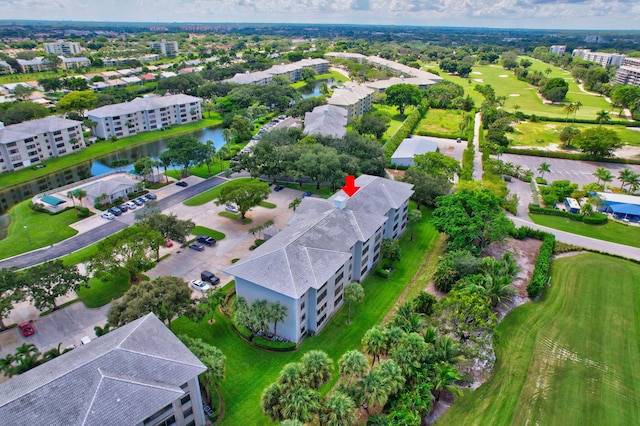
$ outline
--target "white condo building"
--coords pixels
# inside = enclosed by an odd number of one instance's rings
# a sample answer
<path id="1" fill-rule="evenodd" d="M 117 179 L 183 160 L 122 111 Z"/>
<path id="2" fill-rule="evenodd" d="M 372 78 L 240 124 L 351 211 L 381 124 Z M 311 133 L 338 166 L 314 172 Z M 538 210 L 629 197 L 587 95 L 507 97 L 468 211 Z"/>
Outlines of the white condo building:
<path id="1" fill-rule="evenodd" d="M 153 50 L 160 51 L 164 56 L 169 57 L 174 57 L 178 55 L 179 49 L 177 41 L 168 41 L 163 39 L 160 41 L 152 41 L 150 44 L 150 48 Z"/>
<path id="2" fill-rule="evenodd" d="M 58 55 L 75 55 L 81 53 L 81 48 L 80 43 L 76 42 L 69 42 L 62 40 L 58 40 L 57 42 L 51 43 L 44 43 L 44 47 L 47 54 Z"/>
<path id="3" fill-rule="evenodd" d="M 178 124 L 182 124 L 202 120 L 201 104 L 203 99 L 183 94 L 175 95 L 162 96 L 146 95 L 141 98 L 136 98 L 129 102 L 104 106 L 87 112 L 87 117 L 98 124 L 93 128 L 95 136 L 105 139 L 115 136 L 119 138 Z"/>
<path id="4" fill-rule="evenodd" d="M 640 58 L 631 58 L 627 57 L 623 62 L 619 69 L 617 70 L 616 75 L 614 81 L 615 83 L 640 87 Z"/>

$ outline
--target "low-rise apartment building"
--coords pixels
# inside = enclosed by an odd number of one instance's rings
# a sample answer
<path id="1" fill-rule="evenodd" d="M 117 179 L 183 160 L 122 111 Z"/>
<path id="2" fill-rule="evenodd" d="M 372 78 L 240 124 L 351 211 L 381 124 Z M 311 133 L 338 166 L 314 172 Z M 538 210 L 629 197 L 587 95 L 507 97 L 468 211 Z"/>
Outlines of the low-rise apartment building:
<path id="1" fill-rule="evenodd" d="M 87 117 L 98 124 L 93 128 L 95 136 L 105 139 L 115 136 L 120 138 L 152 130 L 157 130 L 168 126 L 202 120 L 201 104 L 203 99 L 182 94 L 164 96 L 146 95 L 128 102 L 104 106 L 87 112 Z"/>
<path id="2" fill-rule="evenodd" d="M 198 379 L 198 375 L 206 371 L 206 367 L 189 350 L 154 314 L 149 314 L 49 361 L 0 385 L 0 416 L 2 423 L 16 426 L 41 424 L 58 425 L 81 425 L 198 426 L 206 425 Z"/>
<path id="3" fill-rule="evenodd" d="M 31 60 L 17 59 L 18 64 L 22 73 L 41 72 L 45 71 L 49 71 L 53 69 L 52 65 L 46 58 L 42 57 L 37 57 Z"/>
<path id="4" fill-rule="evenodd" d="M 235 276 L 237 297 L 243 297 L 250 304 L 257 300 L 279 303 L 286 307 L 287 315 L 283 321 L 278 323 L 277 334 L 298 343 L 307 335 L 319 332 L 344 303 L 344 287 L 351 282 L 363 280 L 378 262 L 383 238 L 397 238 L 406 230 L 407 224 L 408 201 L 413 192 L 409 184 L 364 174 L 354 181 L 361 189 L 350 198 L 341 190 L 328 200 L 306 197 L 289 221 L 287 227 L 226 271 Z"/>
<path id="5" fill-rule="evenodd" d="M 321 105 L 306 113 L 304 121 L 304 130 L 305 134 L 312 135 L 328 136 L 338 138 L 342 138 L 346 136 L 347 117 L 347 113 L 346 109 L 337 106 L 329 105 Z"/>
<path id="6" fill-rule="evenodd" d="M 164 57 L 173 57 L 177 56 L 179 50 L 178 41 L 170 41 L 163 39 L 160 41 L 152 41 L 150 44 L 150 48 L 153 50 L 160 51 Z"/>
<path id="7" fill-rule="evenodd" d="M 344 108 L 347 112 L 347 121 L 350 122 L 355 118 L 363 114 L 371 109 L 372 105 L 374 90 L 362 85 L 351 83 L 345 83 L 341 88 L 334 90 L 332 97 L 327 100 L 328 104 Z"/>
<path id="8" fill-rule="evenodd" d="M 239 84 L 251 84 L 264 85 L 269 84 L 274 76 L 286 76 L 292 83 L 301 80 L 301 73 L 303 68 L 313 68 L 319 75 L 328 72 L 329 66 L 328 61 L 318 58 L 313 59 L 304 59 L 293 63 L 287 64 L 275 65 L 264 71 L 239 73 L 224 82 L 231 82 Z"/>
<path id="9" fill-rule="evenodd" d="M 85 143 L 82 131 L 82 122 L 51 116 L 43 118 L 6 126 L 0 123 L 0 172 L 18 170 L 49 158 L 69 154 L 85 147 Z"/>
<path id="10" fill-rule="evenodd" d="M 60 64 L 60 68 L 67 70 L 75 69 L 84 67 L 87 68 L 91 66 L 91 62 L 88 58 L 84 57 L 77 57 L 67 58 L 63 56 L 58 56 L 61 60 Z"/>
<path id="11" fill-rule="evenodd" d="M 44 43 L 44 49 L 47 54 L 58 55 L 75 55 L 81 53 L 81 48 L 80 43 L 76 42 L 70 42 L 62 40 L 58 40 L 57 42 L 51 43 Z"/>
<path id="12" fill-rule="evenodd" d="M 0 61 L 0 75 L 7 74 L 12 74 L 13 72 L 13 68 L 5 61 Z"/>
<path id="13" fill-rule="evenodd" d="M 619 69 L 617 71 L 614 80 L 615 83 L 640 87 L 640 58 L 631 58 L 627 57 L 623 62 Z"/>
<path id="14" fill-rule="evenodd" d="M 615 53 L 593 52 L 589 49 L 574 49 L 571 56 L 576 56 L 588 61 L 600 64 L 602 67 L 615 66 L 621 66 L 625 58 L 625 55 Z"/>
<path id="15" fill-rule="evenodd" d="M 554 53 L 558 55 L 564 55 L 566 51 L 566 45 L 552 45 L 549 50 L 552 53 Z"/>

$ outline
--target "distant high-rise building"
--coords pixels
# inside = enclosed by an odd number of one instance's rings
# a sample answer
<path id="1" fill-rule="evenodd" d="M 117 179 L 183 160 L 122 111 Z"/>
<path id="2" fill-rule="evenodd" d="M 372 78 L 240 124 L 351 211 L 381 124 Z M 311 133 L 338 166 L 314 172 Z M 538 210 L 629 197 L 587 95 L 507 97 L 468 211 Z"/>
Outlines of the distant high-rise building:
<path id="1" fill-rule="evenodd" d="M 615 83 L 640 87 L 640 58 L 625 58 L 622 64 L 616 73 L 614 80 Z"/>
<path id="2" fill-rule="evenodd" d="M 160 41 L 152 41 L 150 45 L 152 50 L 160 51 L 164 56 L 169 57 L 174 57 L 178 54 L 179 50 L 177 41 L 168 41 L 164 39 Z"/>
<path id="3" fill-rule="evenodd" d="M 566 45 L 552 45 L 550 48 L 550 52 L 559 55 L 564 55 L 566 51 Z"/>
<path id="4" fill-rule="evenodd" d="M 598 35 L 588 35 L 590 36 L 586 36 L 584 40 L 588 43 L 602 43 L 605 41 L 604 38 Z"/>
<path id="5" fill-rule="evenodd" d="M 54 43 L 44 43 L 44 47 L 47 54 L 60 55 L 71 55 L 80 54 L 81 50 L 80 43 L 76 42 L 67 42 L 63 40 L 59 40 Z"/>
<path id="6" fill-rule="evenodd" d="M 625 55 L 615 53 L 593 52 L 589 49 L 574 49 L 572 53 L 573 56 L 579 57 L 587 61 L 594 62 L 599 64 L 604 67 L 611 66 L 621 66 L 625 58 Z"/>

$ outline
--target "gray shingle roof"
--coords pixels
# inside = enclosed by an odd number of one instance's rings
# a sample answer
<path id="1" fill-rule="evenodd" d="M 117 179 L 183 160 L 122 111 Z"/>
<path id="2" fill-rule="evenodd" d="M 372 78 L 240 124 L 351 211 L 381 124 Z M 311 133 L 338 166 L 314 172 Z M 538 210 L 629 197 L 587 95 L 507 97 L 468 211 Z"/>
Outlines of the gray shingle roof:
<path id="1" fill-rule="evenodd" d="M 342 138 L 346 135 L 347 113 L 344 108 L 331 105 L 322 105 L 315 108 L 312 111 L 305 114 L 305 133 L 315 135 L 330 136 Z"/>
<path id="2" fill-rule="evenodd" d="M 155 109 L 165 107 L 196 102 L 203 100 L 200 98 L 182 94 L 165 96 L 149 96 L 145 98 L 136 98 L 129 102 L 122 103 L 104 106 L 87 112 L 87 116 L 99 117 L 99 118 L 116 116 L 126 114 L 130 114 L 142 111 Z"/>
<path id="3" fill-rule="evenodd" d="M 412 185 L 394 180 L 367 175 L 362 175 L 355 179 L 355 184 L 361 188 L 351 197 L 347 197 L 346 207 L 351 210 L 372 213 L 382 215 L 386 215 L 391 208 L 397 209 L 401 207 L 406 200 L 413 194 Z M 332 200 L 339 196 L 346 196 L 345 192 L 340 190 L 329 199 Z"/>
<path id="4" fill-rule="evenodd" d="M 0 143 L 8 143 L 23 139 L 28 137 L 32 137 L 36 135 L 65 129 L 77 126 L 81 124 L 81 122 L 52 116 L 24 122 L 7 126 L 0 130 Z"/>
<path id="5" fill-rule="evenodd" d="M 179 387 L 207 369 L 152 313 L 141 318 L 8 381 L 0 385 L 0 423 L 14 425 L 122 425 L 139 423 L 185 393 Z"/>

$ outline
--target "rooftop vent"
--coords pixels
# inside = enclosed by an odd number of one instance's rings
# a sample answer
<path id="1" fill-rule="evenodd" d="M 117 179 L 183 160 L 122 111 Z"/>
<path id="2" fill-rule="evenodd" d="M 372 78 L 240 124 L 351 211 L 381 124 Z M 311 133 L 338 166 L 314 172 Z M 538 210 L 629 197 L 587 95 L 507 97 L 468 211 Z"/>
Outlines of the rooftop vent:
<path id="1" fill-rule="evenodd" d="M 337 196 L 334 200 L 334 207 L 338 209 L 343 210 L 346 208 L 346 204 L 347 198 L 343 196 Z"/>

